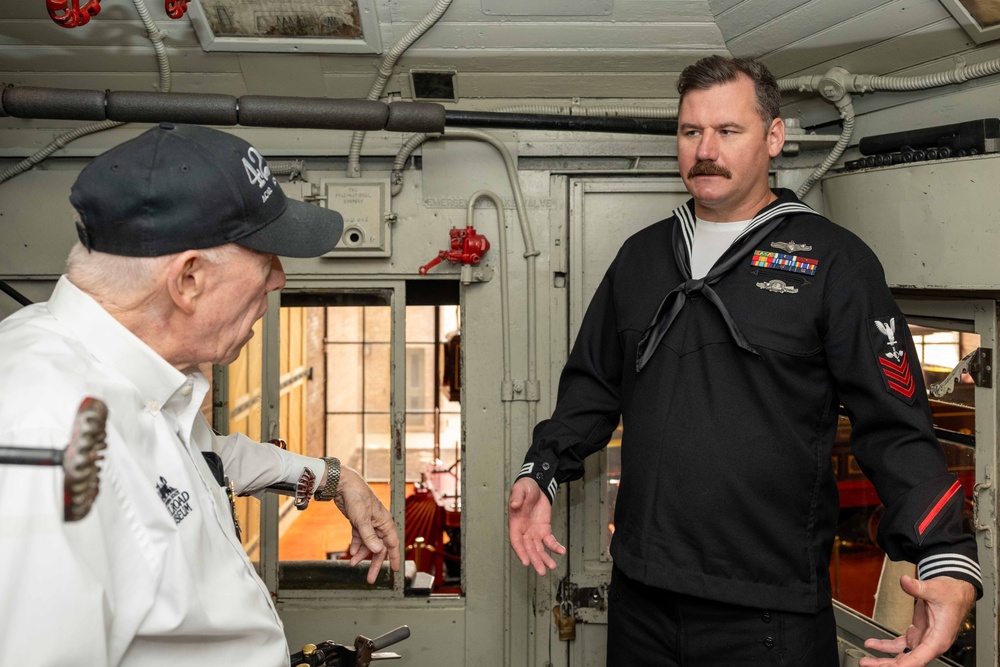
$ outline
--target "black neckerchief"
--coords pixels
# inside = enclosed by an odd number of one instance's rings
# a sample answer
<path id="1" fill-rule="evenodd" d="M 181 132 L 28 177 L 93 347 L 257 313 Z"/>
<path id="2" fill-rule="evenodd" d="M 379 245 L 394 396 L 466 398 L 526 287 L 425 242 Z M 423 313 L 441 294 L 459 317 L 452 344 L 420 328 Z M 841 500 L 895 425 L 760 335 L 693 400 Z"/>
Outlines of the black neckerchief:
<path id="1" fill-rule="evenodd" d="M 672 233 L 673 252 L 679 269 L 685 280 L 665 296 L 652 319 L 644 331 L 638 344 L 636 366 L 636 371 L 640 372 L 655 352 L 659 344 L 690 296 L 701 294 L 717 307 L 727 326 L 735 343 L 744 350 L 758 355 L 733 320 L 724 304 L 711 286 L 717 282 L 758 245 L 791 213 L 816 213 L 813 209 L 800 202 L 791 191 L 776 188 L 777 199 L 758 213 L 734 241 L 730 247 L 703 278 L 691 279 L 691 256 L 695 225 L 694 200 L 690 200 L 673 212 L 676 222 Z"/>

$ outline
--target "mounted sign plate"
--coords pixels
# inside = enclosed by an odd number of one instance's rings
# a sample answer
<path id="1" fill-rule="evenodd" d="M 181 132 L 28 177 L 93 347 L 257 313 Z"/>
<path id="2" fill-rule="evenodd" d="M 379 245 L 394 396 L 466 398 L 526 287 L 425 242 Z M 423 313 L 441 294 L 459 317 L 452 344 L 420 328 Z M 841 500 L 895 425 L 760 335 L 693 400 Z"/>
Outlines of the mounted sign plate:
<path id="1" fill-rule="evenodd" d="M 373 0 L 328 0 L 324 2 L 305 0 L 290 0 L 277 4 L 269 0 L 202 0 L 189 4 L 189 16 L 204 51 L 324 53 L 381 53 L 382 48 L 378 21 Z"/>
<path id="2" fill-rule="evenodd" d="M 389 221 L 390 205 L 390 189 L 388 179 L 323 179 L 320 186 L 326 200 L 326 207 L 339 212 L 344 217 L 344 230 L 341 240 L 331 252 L 327 253 L 323 257 L 387 257 L 391 255 L 391 237 Z"/>

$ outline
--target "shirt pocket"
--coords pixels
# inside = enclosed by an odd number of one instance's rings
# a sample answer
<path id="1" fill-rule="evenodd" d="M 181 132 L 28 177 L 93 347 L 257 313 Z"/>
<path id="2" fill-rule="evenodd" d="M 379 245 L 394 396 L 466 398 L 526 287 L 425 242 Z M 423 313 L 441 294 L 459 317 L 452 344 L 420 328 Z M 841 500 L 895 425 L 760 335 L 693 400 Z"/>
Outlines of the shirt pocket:
<path id="1" fill-rule="evenodd" d="M 796 356 L 811 356 L 822 350 L 822 341 L 819 330 L 822 307 L 822 286 L 816 277 L 793 272 L 761 268 L 740 269 L 725 286 L 726 295 L 720 295 L 729 308 L 732 316 L 750 343 L 756 348 L 764 348 Z"/>

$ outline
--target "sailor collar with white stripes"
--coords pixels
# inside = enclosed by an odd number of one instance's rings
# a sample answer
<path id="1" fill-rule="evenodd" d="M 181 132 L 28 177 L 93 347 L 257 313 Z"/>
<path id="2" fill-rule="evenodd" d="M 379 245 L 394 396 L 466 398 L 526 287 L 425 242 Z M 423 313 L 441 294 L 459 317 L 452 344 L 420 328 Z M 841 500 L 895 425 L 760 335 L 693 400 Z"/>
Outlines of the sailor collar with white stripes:
<path id="1" fill-rule="evenodd" d="M 696 295 L 702 295 L 717 308 L 737 346 L 755 355 L 759 354 L 748 341 L 718 295 L 712 287 L 780 225 L 787 215 L 798 213 L 815 213 L 812 209 L 798 201 L 789 190 L 777 190 L 778 199 L 758 213 L 734 241 L 730 247 L 703 278 L 691 279 L 691 259 L 695 220 L 693 200 L 673 211 L 678 223 L 674 227 L 672 237 L 673 253 L 684 280 L 664 297 L 637 344 L 636 372 L 640 372 L 652 357 L 666 333 L 688 300 Z"/>
<path id="2" fill-rule="evenodd" d="M 756 214 L 733 241 L 730 248 L 741 244 L 751 232 L 775 217 L 796 213 L 818 214 L 815 210 L 798 200 L 792 191 L 778 188 L 771 190 L 778 198 Z M 691 260 L 696 220 L 694 198 L 672 211 L 677 220 L 680 234 L 674 234 L 674 253 L 679 269 L 684 277 L 690 279 L 691 275 Z"/>

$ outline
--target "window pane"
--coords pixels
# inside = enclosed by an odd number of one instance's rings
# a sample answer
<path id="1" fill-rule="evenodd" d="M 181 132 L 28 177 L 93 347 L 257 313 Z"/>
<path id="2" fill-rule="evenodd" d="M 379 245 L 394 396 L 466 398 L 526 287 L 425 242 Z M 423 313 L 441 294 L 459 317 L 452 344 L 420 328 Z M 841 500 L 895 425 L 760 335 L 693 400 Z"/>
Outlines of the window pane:
<path id="1" fill-rule="evenodd" d="M 391 309 L 387 306 L 324 306 L 308 308 L 282 307 L 281 332 L 282 385 L 281 414 L 282 429 L 291 432 L 308 432 L 309 456 L 336 456 L 344 465 L 360 472 L 386 507 L 391 504 L 389 454 L 389 416 Z M 365 587 L 365 567 L 350 568 L 346 563 L 352 528 L 333 502 L 311 502 L 305 511 L 293 510 L 290 498 L 282 498 L 279 529 L 280 586 L 287 589 Z M 391 587 L 391 578 L 383 574 L 376 586 Z M 295 397 L 296 387 L 308 387 L 303 396 Z M 374 345 L 366 335 L 370 333 L 376 338 Z M 311 379 L 305 381 L 304 375 L 311 370 Z M 322 303 L 322 295 L 316 295 L 316 303 Z"/>
<path id="2" fill-rule="evenodd" d="M 363 345 L 364 399 L 364 411 L 388 412 L 390 408 L 390 345 L 386 343 L 367 344 Z"/>
<path id="3" fill-rule="evenodd" d="M 365 441 L 364 446 L 365 458 L 364 475 L 370 481 L 390 481 L 392 444 L 389 413 L 375 414 L 369 413 L 364 416 L 365 431 L 364 435 Z"/>
<path id="4" fill-rule="evenodd" d="M 435 321 L 435 306 L 408 306 L 406 312 L 406 337 L 407 343 L 428 343 L 434 341 Z"/>
<path id="5" fill-rule="evenodd" d="M 363 473 L 363 447 L 364 443 L 361 414 L 328 414 L 327 419 L 326 456 L 337 457 L 343 464 Z"/>
<path id="6" fill-rule="evenodd" d="M 362 345 L 358 343 L 346 343 L 326 344 L 326 376 L 329 380 L 326 384 L 326 409 L 330 412 L 361 412 L 362 408 L 363 382 Z"/>
<path id="7" fill-rule="evenodd" d="M 356 342 L 362 340 L 363 324 L 363 307 L 340 306 L 327 308 L 327 332 L 326 339 L 330 342 Z"/>
<path id="8" fill-rule="evenodd" d="M 406 387 L 406 404 L 408 412 L 414 412 L 429 411 L 433 413 L 434 407 L 435 377 L 435 367 L 433 363 L 435 348 L 433 343 L 416 344 L 408 343 L 406 353 L 407 360 Z M 433 415 L 431 414 L 430 427 L 433 431 Z M 413 417 L 419 418 L 418 414 Z"/>
<path id="9" fill-rule="evenodd" d="M 407 558 L 413 561 L 417 569 L 433 577 L 432 592 L 438 595 L 461 594 L 461 423 L 461 410 L 457 385 L 454 391 L 445 382 L 445 334 L 441 333 L 442 322 L 450 322 L 448 334 L 457 336 L 458 308 L 454 306 L 412 306 L 407 308 L 406 415 L 406 477 L 408 484 L 405 545 Z M 458 347 L 454 346 L 448 368 L 458 377 Z M 450 321 L 441 317 L 441 312 L 451 313 Z"/>
<path id="10" fill-rule="evenodd" d="M 364 340 L 369 343 L 374 342 L 378 342 L 389 343 L 391 330 L 391 309 L 387 306 L 372 306 L 364 308 Z"/>

